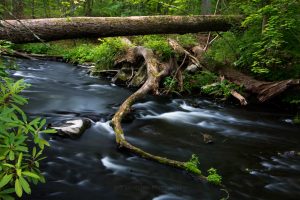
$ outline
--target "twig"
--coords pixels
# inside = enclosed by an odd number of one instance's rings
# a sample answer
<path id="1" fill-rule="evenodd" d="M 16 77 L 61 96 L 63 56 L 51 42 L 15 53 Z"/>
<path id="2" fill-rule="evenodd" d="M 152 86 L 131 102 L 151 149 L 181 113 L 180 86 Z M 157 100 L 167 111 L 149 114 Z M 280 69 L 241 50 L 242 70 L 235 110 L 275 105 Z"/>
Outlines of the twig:
<path id="1" fill-rule="evenodd" d="M 207 39 L 206 46 L 204 47 L 204 51 L 208 51 L 207 50 L 210 43 L 211 33 L 210 31 Z M 216 15 L 218 7 L 220 0 L 218 0 L 215 7 L 214 15 Z"/>
<path id="2" fill-rule="evenodd" d="M 186 58 L 187 58 L 187 54 L 185 54 L 185 56 L 180 66 L 177 68 L 175 73 L 171 81 L 171 83 L 166 93 L 167 94 L 170 92 L 171 88 L 172 85 L 171 85 L 173 82 L 179 71 L 185 62 Z"/>

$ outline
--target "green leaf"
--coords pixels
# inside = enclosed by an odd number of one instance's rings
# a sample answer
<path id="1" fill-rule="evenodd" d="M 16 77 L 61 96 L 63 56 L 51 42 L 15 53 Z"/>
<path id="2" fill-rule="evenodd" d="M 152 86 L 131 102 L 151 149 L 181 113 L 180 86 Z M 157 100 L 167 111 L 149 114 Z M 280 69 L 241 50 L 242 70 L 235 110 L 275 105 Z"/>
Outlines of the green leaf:
<path id="1" fill-rule="evenodd" d="M 45 183 L 46 182 L 44 176 L 40 176 L 40 181 L 41 183 Z"/>
<path id="2" fill-rule="evenodd" d="M 11 164 L 5 163 L 1 165 L 9 167 L 11 168 L 15 168 L 15 166 Z"/>
<path id="3" fill-rule="evenodd" d="M 40 123 L 40 128 L 42 128 L 46 123 L 46 119 L 43 119 Z"/>
<path id="4" fill-rule="evenodd" d="M 0 195 L 1 199 L 8 200 L 15 200 L 15 198 L 13 196 L 9 195 Z"/>
<path id="5" fill-rule="evenodd" d="M 51 133 L 55 133 L 58 132 L 54 129 L 48 129 L 41 131 L 44 133 L 53 134 Z"/>
<path id="6" fill-rule="evenodd" d="M 15 155 L 13 151 L 10 151 L 9 154 L 9 158 L 12 162 L 15 158 Z"/>
<path id="7" fill-rule="evenodd" d="M 6 189 L 2 191 L 0 191 L 0 194 L 10 194 L 15 192 L 15 189 L 13 188 L 9 188 L 7 189 Z"/>
<path id="8" fill-rule="evenodd" d="M 17 168 L 16 171 L 19 178 L 22 174 L 22 169 Z"/>
<path id="9" fill-rule="evenodd" d="M 19 168 L 20 168 L 23 156 L 23 153 L 20 153 L 19 156 L 18 161 L 16 167 Z"/>
<path id="10" fill-rule="evenodd" d="M 4 187 L 7 183 L 9 183 L 13 176 L 14 175 L 10 174 L 8 175 L 4 175 L 0 182 L 0 188 Z"/>
<path id="11" fill-rule="evenodd" d="M 37 174 L 27 171 L 25 171 L 21 173 L 24 174 L 22 175 L 28 176 L 35 179 L 40 179 L 40 175 L 39 177 Z"/>
<path id="12" fill-rule="evenodd" d="M 20 182 L 23 189 L 27 194 L 31 194 L 31 190 L 29 185 L 27 181 L 21 176 L 20 178 Z"/>
<path id="13" fill-rule="evenodd" d="M 21 110 L 18 106 L 14 105 L 11 106 L 20 113 L 22 117 L 24 123 L 25 122 L 26 124 L 27 120 L 27 117 L 25 113 L 23 113 L 25 112 Z"/>
<path id="14" fill-rule="evenodd" d="M 29 123 L 29 125 L 34 127 L 36 130 L 38 128 L 38 124 L 41 119 L 40 117 L 36 118 L 34 120 Z"/>
<path id="15" fill-rule="evenodd" d="M 15 184 L 15 191 L 18 197 L 22 197 L 23 192 L 22 187 L 20 183 L 19 179 L 16 179 Z"/>

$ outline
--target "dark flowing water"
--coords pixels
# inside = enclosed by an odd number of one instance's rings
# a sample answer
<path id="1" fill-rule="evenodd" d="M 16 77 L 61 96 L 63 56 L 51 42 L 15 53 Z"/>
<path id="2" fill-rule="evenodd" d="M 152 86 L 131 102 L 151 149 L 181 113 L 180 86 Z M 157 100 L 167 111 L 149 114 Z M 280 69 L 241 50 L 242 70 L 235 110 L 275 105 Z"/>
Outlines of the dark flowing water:
<path id="1" fill-rule="evenodd" d="M 185 172 L 142 159 L 138 157 L 118 151 L 115 145 L 113 132 L 109 124 L 109 118 L 126 97 L 131 94 L 129 90 L 112 85 L 106 81 L 89 77 L 84 70 L 71 65 L 57 62 L 19 60 L 20 69 L 14 73 L 15 77 L 24 79 L 33 85 L 23 93 L 31 100 L 24 110 L 32 116 L 41 116 L 46 117 L 49 123 L 79 117 L 88 117 L 93 120 L 92 126 L 80 139 L 74 140 L 51 136 L 44 136 L 52 146 L 46 150 L 47 158 L 42 167 L 47 180 L 46 184 L 40 184 L 33 189 L 33 194 L 24 198 L 34 200 L 57 200 L 136 199 L 170 200 L 187 199 L 219 199 L 227 195 L 217 187 L 197 181 Z M 124 127 L 128 140 L 134 144 L 152 153 L 184 161 L 189 159 L 193 153 L 199 156 L 202 169 L 207 169 L 212 166 L 218 169 L 224 181 L 230 192 L 230 199 L 263 199 L 267 200 L 300 199 L 300 157 L 286 152 L 294 150 L 300 152 L 300 127 L 292 124 L 290 115 L 276 111 L 264 110 L 255 111 L 231 106 L 224 106 L 202 99 L 171 99 L 150 96 L 133 106 L 134 120 L 129 123 L 124 123 Z M 201 133 L 210 133 L 215 139 L 215 144 L 208 145 L 203 142 Z"/>

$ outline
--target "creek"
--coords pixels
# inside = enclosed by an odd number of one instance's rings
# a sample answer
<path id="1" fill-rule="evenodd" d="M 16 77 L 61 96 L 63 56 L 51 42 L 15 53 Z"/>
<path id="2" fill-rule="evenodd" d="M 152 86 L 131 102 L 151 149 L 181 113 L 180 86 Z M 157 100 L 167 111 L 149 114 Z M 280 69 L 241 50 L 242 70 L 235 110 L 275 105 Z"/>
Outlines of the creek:
<path id="1" fill-rule="evenodd" d="M 20 68 L 12 73 L 17 79 L 22 78 L 32 86 L 24 91 L 23 95 L 29 98 L 29 103 L 23 108 L 31 117 L 42 116 L 50 123 L 80 117 L 87 117 L 93 121 L 92 126 L 78 139 L 71 139 L 50 135 L 42 135 L 52 146 L 45 151 L 47 158 L 42 164 L 41 168 L 47 180 L 45 184 L 40 184 L 33 187 L 32 195 L 23 198 L 33 200 L 69 200 L 124 199 L 180 200 L 219 199 L 226 196 L 225 192 L 210 184 L 198 181 L 183 171 L 178 170 L 119 151 L 116 147 L 114 134 L 112 129 L 109 125 L 109 120 L 120 104 L 134 91 L 116 86 L 103 79 L 90 77 L 85 69 L 64 63 L 47 61 L 33 61 L 20 59 L 16 61 Z M 150 95 L 133 105 L 132 115 L 123 125 L 128 141 L 137 146 L 151 153 L 183 161 L 189 160 L 192 154 L 198 154 L 200 161 L 200 165 L 203 172 L 211 167 L 217 168 L 230 193 L 230 199 L 252 199 L 267 200 L 300 199 L 300 156 L 289 151 L 300 152 L 300 127 L 291 123 L 293 115 L 270 108 L 262 107 L 252 107 L 242 108 L 237 105 L 227 105 L 200 98 L 180 98 L 154 97 Z M 205 144 L 201 133 L 207 133 L 214 137 L 214 144 Z"/>

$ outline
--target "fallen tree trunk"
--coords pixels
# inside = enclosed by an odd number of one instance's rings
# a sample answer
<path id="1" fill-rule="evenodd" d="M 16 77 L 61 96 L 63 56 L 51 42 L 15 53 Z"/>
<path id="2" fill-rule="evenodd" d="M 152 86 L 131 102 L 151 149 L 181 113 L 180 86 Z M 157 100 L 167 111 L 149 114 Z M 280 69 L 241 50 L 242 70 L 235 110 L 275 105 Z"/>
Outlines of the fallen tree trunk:
<path id="1" fill-rule="evenodd" d="M 122 17 L 82 17 L 60 18 L 36 19 L 14 20 L 0 20 L 0 40 L 8 40 L 17 43 L 39 42 L 40 40 L 47 41 L 63 39 L 100 37 L 121 36 L 137 35 L 158 34 L 178 34 L 202 32 L 213 31 L 226 31 L 230 29 L 233 24 L 241 22 L 242 16 L 202 15 L 197 16 L 144 16 Z"/>
<path id="2" fill-rule="evenodd" d="M 238 85 L 240 85 L 244 87 L 246 91 L 256 94 L 259 101 L 261 102 L 265 102 L 287 90 L 288 88 L 300 85 L 300 79 L 292 79 L 280 81 L 270 82 L 264 81 L 260 81 L 253 78 L 240 72 L 229 67 L 224 67 L 219 70 L 220 74 L 225 76 L 225 78 L 234 83 Z"/>

